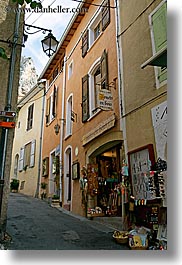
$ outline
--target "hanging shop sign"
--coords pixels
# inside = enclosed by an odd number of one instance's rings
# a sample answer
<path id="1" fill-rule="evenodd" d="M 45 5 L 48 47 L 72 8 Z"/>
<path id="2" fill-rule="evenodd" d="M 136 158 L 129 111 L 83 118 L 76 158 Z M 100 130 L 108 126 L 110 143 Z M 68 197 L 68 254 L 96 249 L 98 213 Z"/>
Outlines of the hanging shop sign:
<path id="1" fill-rule="evenodd" d="M 97 126 L 92 130 L 90 132 L 83 136 L 82 140 L 83 144 L 83 146 L 85 145 L 97 137 L 102 134 L 106 131 L 113 127 L 114 127 L 116 119 L 115 116 L 115 114 L 112 114 L 109 118 L 102 122 L 97 125 L 99 126 Z"/>
<path id="2" fill-rule="evenodd" d="M 113 98 L 111 92 L 111 91 L 105 89 L 101 89 L 100 91 L 99 89 L 98 98 L 98 108 L 102 109 L 103 110 L 113 110 Z"/>

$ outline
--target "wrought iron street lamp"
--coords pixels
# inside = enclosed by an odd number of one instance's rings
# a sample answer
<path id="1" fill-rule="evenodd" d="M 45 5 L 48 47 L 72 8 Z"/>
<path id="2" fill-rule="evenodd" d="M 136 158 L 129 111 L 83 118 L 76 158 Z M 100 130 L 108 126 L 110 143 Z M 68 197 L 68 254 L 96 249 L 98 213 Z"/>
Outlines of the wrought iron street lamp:
<path id="1" fill-rule="evenodd" d="M 42 42 L 42 46 L 43 50 L 49 57 L 56 52 L 58 45 L 59 42 L 56 39 L 53 35 L 54 34 L 50 33 L 40 42 Z"/>
<path id="2" fill-rule="evenodd" d="M 49 32 L 47 36 L 41 41 L 43 50 L 46 54 L 47 56 L 51 57 L 56 51 L 59 43 L 52 33 L 52 30 L 47 29 L 31 25 L 25 24 L 23 25 L 27 28 L 24 28 L 24 39 L 26 41 L 28 37 L 25 33 L 30 34 L 34 34 L 41 31 L 45 34 L 46 30 L 47 31 Z M 30 28 L 34 28 L 38 30 L 34 32 L 29 32 Z"/>

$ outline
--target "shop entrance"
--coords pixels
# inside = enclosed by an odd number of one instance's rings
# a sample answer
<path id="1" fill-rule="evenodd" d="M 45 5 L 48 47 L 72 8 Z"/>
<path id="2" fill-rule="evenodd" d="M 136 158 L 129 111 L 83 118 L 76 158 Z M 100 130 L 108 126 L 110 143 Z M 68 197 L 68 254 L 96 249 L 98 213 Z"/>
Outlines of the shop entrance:
<path id="1" fill-rule="evenodd" d="M 91 197 L 92 203 L 92 207 L 91 212 L 97 216 L 100 212 L 100 216 L 122 216 L 122 206 L 124 209 L 124 204 L 126 203 L 128 191 L 125 187 L 125 180 L 122 172 L 124 157 L 124 152 L 122 144 L 120 144 L 104 151 L 98 154 L 94 157 L 92 156 L 93 165 L 97 166 L 98 170 L 96 176 L 97 174 L 97 182 L 94 183 L 94 190 Z M 93 203 L 95 207 L 94 210 Z"/>

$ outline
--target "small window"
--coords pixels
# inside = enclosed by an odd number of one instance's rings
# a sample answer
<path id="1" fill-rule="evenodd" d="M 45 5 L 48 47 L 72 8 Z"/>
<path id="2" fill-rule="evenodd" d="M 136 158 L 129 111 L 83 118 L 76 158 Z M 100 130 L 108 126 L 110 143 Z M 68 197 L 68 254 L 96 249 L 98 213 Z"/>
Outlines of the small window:
<path id="1" fill-rule="evenodd" d="M 103 2 L 102 13 L 102 31 L 103 31 L 107 28 L 110 23 L 110 0 L 106 0 Z"/>
<path id="2" fill-rule="evenodd" d="M 73 62 L 71 62 L 68 67 L 68 79 L 70 79 L 73 73 Z"/>
<path id="3" fill-rule="evenodd" d="M 101 33 L 101 20 L 94 29 L 94 41 L 98 38 Z"/>
<path id="4" fill-rule="evenodd" d="M 72 135 L 72 103 L 73 105 L 72 99 L 72 95 L 68 98 L 67 102 L 66 111 L 66 136 Z"/>
<path id="5" fill-rule="evenodd" d="M 28 111 L 27 126 L 27 131 L 31 129 L 32 129 L 33 123 L 33 118 L 34 104 L 33 104 L 29 106 Z"/>
<path id="6" fill-rule="evenodd" d="M 46 124 L 49 124 L 56 116 L 57 99 L 57 88 L 54 84 L 54 87 L 53 92 L 49 98 L 47 98 L 46 107 Z"/>
<path id="7" fill-rule="evenodd" d="M 36 141 L 34 139 L 33 141 L 28 143 L 29 144 L 26 144 L 22 150 L 24 150 L 22 156 L 20 152 L 20 158 L 23 162 L 22 161 L 23 168 L 21 169 L 26 169 L 28 167 L 34 167 L 35 161 L 35 145 Z"/>
<path id="8" fill-rule="evenodd" d="M 26 145 L 25 144 L 24 158 L 24 168 L 28 166 L 30 166 L 30 161 L 31 147 L 31 142 L 29 143 Z"/>
<path id="9" fill-rule="evenodd" d="M 98 95 L 101 85 L 101 69 L 100 65 L 99 65 L 96 70 L 95 74 L 93 75 L 94 81 L 94 92 L 95 96 L 94 105 L 94 109 L 92 111 L 94 114 L 96 110 L 97 112 L 98 102 Z"/>

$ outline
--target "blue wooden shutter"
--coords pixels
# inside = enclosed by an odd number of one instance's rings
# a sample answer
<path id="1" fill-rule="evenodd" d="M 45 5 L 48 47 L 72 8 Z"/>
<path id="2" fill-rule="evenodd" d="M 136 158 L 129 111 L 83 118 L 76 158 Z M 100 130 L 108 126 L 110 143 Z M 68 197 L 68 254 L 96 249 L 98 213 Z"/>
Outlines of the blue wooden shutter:
<path id="1" fill-rule="evenodd" d="M 19 171 L 22 171 L 23 170 L 24 162 L 24 153 L 25 149 L 23 146 L 20 150 L 19 163 L 18 162 L 19 166 L 18 167 Z"/>
<path id="2" fill-rule="evenodd" d="M 36 140 L 34 140 L 31 142 L 31 146 L 30 159 L 30 167 L 34 167 L 35 161 L 35 152 Z"/>

